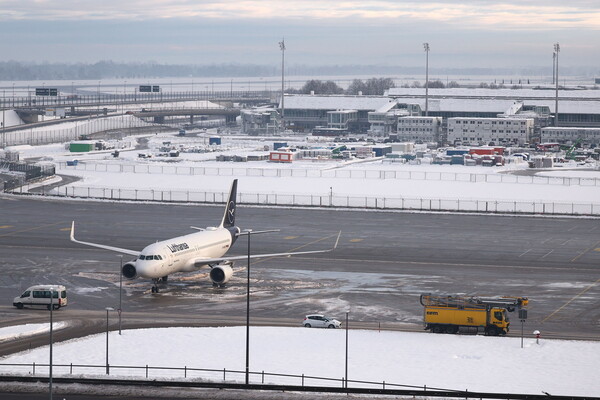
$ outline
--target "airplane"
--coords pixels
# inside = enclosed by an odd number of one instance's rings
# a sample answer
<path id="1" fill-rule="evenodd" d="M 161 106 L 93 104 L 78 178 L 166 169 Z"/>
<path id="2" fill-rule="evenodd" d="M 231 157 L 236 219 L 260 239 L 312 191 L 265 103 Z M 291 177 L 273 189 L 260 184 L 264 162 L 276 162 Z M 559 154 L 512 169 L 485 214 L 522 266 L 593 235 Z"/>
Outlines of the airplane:
<path id="1" fill-rule="evenodd" d="M 124 277 L 130 279 L 140 278 L 153 279 L 152 293 L 159 293 L 159 284 L 167 281 L 168 275 L 178 272 L 190 272 L 205 267 L 210 267 L 209 276 L 214 286 L 221 286 L 228 282 L 233 275 L 233 261 L 247 259 L 249 255 L 237 256 L 225 256 L 238 237 L 247 234 L 273 232 L 273 231 L 242 231 L 235 223 L 236 198 L 237 190 L 237 179 L 234 179 L 232 184 L 222 220 L 219 227 L 213 227 L 201 228 L 193 227 L 197 232 L 161 241 L 148 245 L 139 251 L 77 240 L 74 235 L 75 227 L 75 220 L 71 223 L 70 240 L 76 243 L 135 256 L 136 258 L 123 265 L 121 272 Z M 333 248 L 322 250 L 250 255 L 250 258 L 259 258 L 321 253 L 333 251 L 337 247 L 341 233 L 340 230 Z"/>

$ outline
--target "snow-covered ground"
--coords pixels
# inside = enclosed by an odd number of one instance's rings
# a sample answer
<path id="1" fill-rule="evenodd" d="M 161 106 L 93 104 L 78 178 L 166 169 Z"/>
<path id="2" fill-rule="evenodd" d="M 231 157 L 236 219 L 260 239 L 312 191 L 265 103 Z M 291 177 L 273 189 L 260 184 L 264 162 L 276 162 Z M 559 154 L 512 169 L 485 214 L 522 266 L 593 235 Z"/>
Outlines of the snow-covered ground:
<path id="1" fill-rule="evenodd" d="M 549 340 L 541 339 L 539 343 L 527 333 L 522 349 L 519 338 L 349 330 L 348 379 L 385 383 L 388 388 L 393 384 L 413 385 L 421 387 L 504 393 L 516 393 L 589 396 L 600 396 L 598 373 L 600 366 L 600 342 Z M 109 362 L 112 376 L 145 376 L 145 369 L 120 369 L 115 366 L 143 366 L 181 368 L 181 370 L 150 369 L 149 378 L 183 378 L 183 368 L 187 367 L 187 377 L 222 380 L 224 370 L 245 371 L 245 327 L 216 327 L 212 328 L 172 328 L 125 330 L 121 336 L 116 330 L 109 333 Z M 345 373 L 345 331 L 324 329 L 252 327 L 250 331 L 250 371 L 295 375 L 299 377 L 278 377 L 265 375 L 265 383 L 301 384 L 300 374 L 315 377 L 341 379 Z M 74 368 L 73 374 L 103 375 L 106 358 L 106 334 L 99 334 L 54 345 L 54 364 L 63 364 L 67 367 L 54 366 L 55 375 L 68 374 L 70 363 L 99 366 L 96 370 Z M 2 358 L 0 363 L 48 363 L 48 346 Z M 336 382 L 305 378 L 305 385 L 340 385 Z M 228 372 L 227 381 L 244 381 L 244 375 Z M 188 368 L 214 369 L 219 372 L 195 372 Z M 27 373 L 32 370 L 31 366 L 18 368 L 14 372 Z M 251 382 L 261 383 L 260 373 L 251 376 Z M 36 374 L 48 373 L 43 367 L 36 365 Z M 351 382 L 348 386 L 370 386 Z"/>
<path id="2" fill-rule="evenodd" d="M 579 165 L 572 163 L 538 173 L 538 177 L 513 175 L 508 173 L 527 169 L 527 163 L 513 163 L 500 167 L 449 165 L 433 165 L 425 158 L 419 165 L 395 163 L 380 159 L 344 161 L 337 160 L 299 160 L 286 164 L 263 161 L 235 162 L 216 162 L 217 154 L 246 156 L 261 154 L 265 156 L 277 141 L 306 146 L 328 146 L 328 140 L 302 136 L 275 138 L 252 138 L 221 134 L 222 146 L 208 146 L 208 139 L 218 134 L 213 130 L 196 136 L 178 137 L 175 132 L 146 136 L 149 149 L 140 151 L 122 151 L 117 159 L 106 153 L 69 153 L 63 144 L 20 148 L 21 158 L 41 157 L 58 163 L 57 173 L 77 176 L 82 179 L 53 191 L 83 197 L 89 194 L 88 189 L 110 190 L 110 199 L 120 190 L 163 191 L 156 199 L 180 199 L 185 192 L 226 193 L 233 178 L 240 178 L 239 191 L 242 201 L 262 203 L 265 195 L 269 195 L 268 204 L 284 204 L 294 196 L 320 196 L 318 200 L 307 198 L 297 204 L 322 204 L 338 206 L 373 206 L 367 198 L 379 198 L 376 207 L 400 208 L 399 199 L 410 199 L 416 205 L 402 204 L 403 208 L 417 208 L 424 205 L 437 209 L 495 210 L 496 204 L 484 204 L 475 202 L 506 202 L 505 206 L 497 211 L 510 211 L 515 207 L 520 211 L 555 212 L 553 202 L 560 203 L 571 213 L 571 203 L 582 205 L 575 213 L 600 213 L 600 170 L 596 164 Z M 161 147 L 184 149 L 178 157 L 157 157 Z M 151 159 L 140 159 L 139 153 L 154 154 Z M 78 159 L 79 166 L 67 166 L 66 162 Z M 123 191 L 117 198 L 132 199 L 133 195 L 126 195 Z M 94 191 L 95 196 L 107 197 L 106 192 Z M 152 198 L 148 196 L 134 197 L 141 200 Z M 522 202 L 523 206 L 513 205 L 512 202 Z M 135 138 L 126 138 L 130 143 Z"/>
<path id="3" fill-rule="evenodd" d="M 4 327 L 0 328 L 0 342 L 11 340 L 17 338 L 21 338 L 38 334 L 49 332 L 49 328 L 50 324 L 40 323 L 35 324 L 29 324 L 13 326 Z M 57 322 L 52 324 L 53 330 L 57 330 L 65 328 L 68 324 L 65 322 Z"/>

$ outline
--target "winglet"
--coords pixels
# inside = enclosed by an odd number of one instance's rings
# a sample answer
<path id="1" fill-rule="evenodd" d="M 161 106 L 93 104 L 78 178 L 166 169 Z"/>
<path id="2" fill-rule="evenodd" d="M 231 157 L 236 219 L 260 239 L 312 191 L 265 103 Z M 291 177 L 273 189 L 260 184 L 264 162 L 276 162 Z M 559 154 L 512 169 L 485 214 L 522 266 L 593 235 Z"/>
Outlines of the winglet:
<path id="1" fill-rule="evenodd" d="M 342 231 L 340 230 L 337 237 L 336 241 L 334 245 L 333 250 L 337 248 L 341 234 Z"/>

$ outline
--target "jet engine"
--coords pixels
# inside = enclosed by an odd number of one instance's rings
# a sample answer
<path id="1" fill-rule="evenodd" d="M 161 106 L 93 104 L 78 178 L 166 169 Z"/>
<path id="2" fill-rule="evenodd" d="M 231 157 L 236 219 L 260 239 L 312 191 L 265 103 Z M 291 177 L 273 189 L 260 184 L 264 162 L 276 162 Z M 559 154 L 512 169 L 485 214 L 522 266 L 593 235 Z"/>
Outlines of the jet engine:
<path id="1" fill-rule="evenodd" d="M 137 273 L 135 265 L 135 260 L 132 260 L 123 265 L 122 270 L 122 274 L 125 278 L 129 279 L 133 279 L 137 277 Z"/>
<path id="2" fill-rule="evenodd" d="M 229 281 L 233 274 L 232 263 L 228 262 L 226 263 L 222 263 L 215 266 L 211 269 L 209 274 L 210 278 L 214 285 L 218 285 L 219 286 L 223 285 Z"/>

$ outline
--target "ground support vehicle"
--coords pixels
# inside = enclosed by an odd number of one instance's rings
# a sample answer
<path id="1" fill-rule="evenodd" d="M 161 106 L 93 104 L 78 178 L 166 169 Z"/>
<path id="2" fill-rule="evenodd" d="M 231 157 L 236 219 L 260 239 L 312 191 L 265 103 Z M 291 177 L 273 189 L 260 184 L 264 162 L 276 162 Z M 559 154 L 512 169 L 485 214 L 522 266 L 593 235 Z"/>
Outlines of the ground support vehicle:
<path id="1" fill-rule="evenodd" d="M 67 305 L 68 302 L 66 288 L 62 285 L 36 285 L 30 287 L 19 296 L 14 298 L 13 305 L 19 309 L 21 309 L 26 306 L 33 307 L 43 307 L 49 309 L 58 309 Z"/>
<path id="2" fill-rule="evenodd" d="M 447 333 L 454 334 L 460 331 L 474 333 L 482 333 L 492 336 L 504 335 L 508 333 L 510 324 L 508 313 L 527 306 L 529 300 L 524 297 L 495 297 L 489 298 L 446 295 L 448 296 L 425 294 L 420 295 L 420 301 L 424 308 L 424 319 L 425 329 L 435 333 Z"/>

